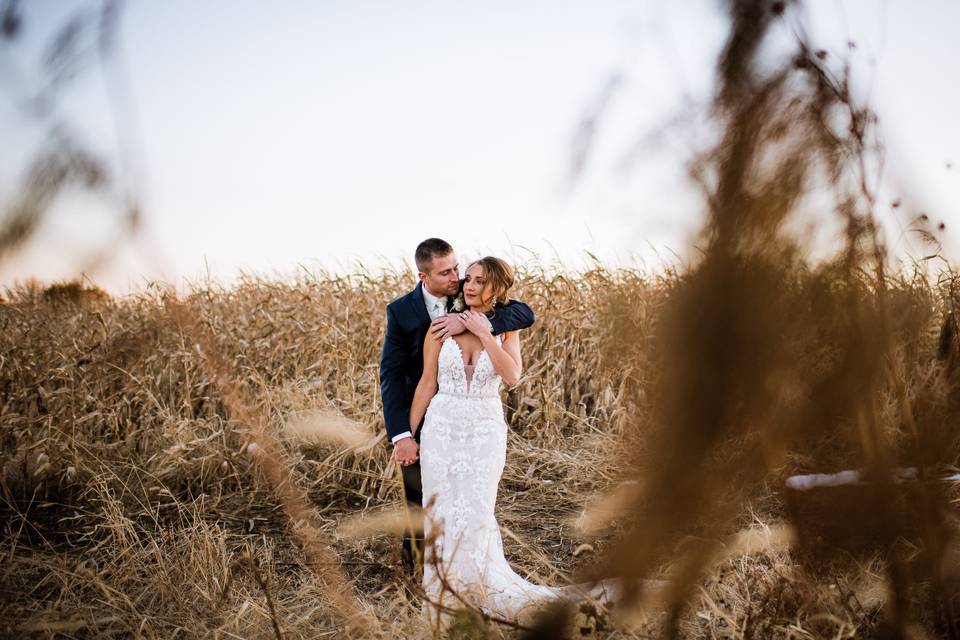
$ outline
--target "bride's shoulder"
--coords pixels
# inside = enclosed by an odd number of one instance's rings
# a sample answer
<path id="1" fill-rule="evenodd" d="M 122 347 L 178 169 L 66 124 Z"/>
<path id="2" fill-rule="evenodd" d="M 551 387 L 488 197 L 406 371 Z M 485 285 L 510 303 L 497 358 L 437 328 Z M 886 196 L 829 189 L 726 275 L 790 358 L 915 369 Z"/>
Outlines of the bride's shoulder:
<path id="1" fill-rule="evenodd" d="M 500 340 L 499 345 L 508 351 L 519 353 L 520 349 L 520 331 L 510 331 L 502 334 L 498 337 Z"/>

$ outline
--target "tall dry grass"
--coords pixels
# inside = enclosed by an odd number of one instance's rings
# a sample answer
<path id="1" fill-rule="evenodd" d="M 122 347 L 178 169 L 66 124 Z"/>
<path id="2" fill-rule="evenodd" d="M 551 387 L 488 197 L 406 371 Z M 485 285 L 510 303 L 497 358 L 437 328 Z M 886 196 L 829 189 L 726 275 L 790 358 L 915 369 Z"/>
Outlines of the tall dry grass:
<path id="1" fill-rule="evenodd" d="M 670 563 L 668 586 L 659 596 L 666 611 L 665 636 L 683 635 L 689 624 L 683 619 L 707 577 L 725 556 L 724 548 L 741 539 L 751 513 L 766 502 L 767 484 L 786 469 L 857 468 L 865 481 L 854 486 L 787 495 L 786 514 L 798 570 L 813 578 L 844 565 L 854 572 L 869 564 L 883 581 L 881 605 L 856 621 L 827 613 L 829 633 L 913 637 L 926 633 L 960 637 L 955 556 L 957 525 L 945 473 L 956 464 L 956 323 L 951 300 L 938 309 L 936 287 L 892 270 L 880 228 L 877 186 L 884 159 L 874 113 L 852 92 L 849 65 L 812 45 L 791 3 L 756 0 L 732 0 L 726 3 L 731 29 L 718 63 L 710 114 L 718 140 L 691 161 L 690 174 L 704 195 L 706 222 L 701 233 L 702 258 L 687 271 L 664 305 L 655 341 L 661 354 L 652 388 L 650 449 L 629 464 L 638 486 L 620 498 L 619 510 L 635 519 L 596 572 L 635 580 L 650 577 Z M 735 635 L 763 638 L 775 631 L 767 618 L 784 613 L 783 589 L 798 582 L 794 574 L 752 590 L 763 595 L 761 612 L 724 618 Z M 810 259 L 811 242 L 794 231 L 804 221 L 838 226 L 835 252 L 814 265 Z M 773 32 L 785 26 L 793 31 L 793 50 L 772 55 Z M 646 590 L 641 580 L 626 601 L 641 603 Z M 943 273 L 950 291 L 954 277 Z M 901 483 L 904 472 L 915 478 Z"/>
<path id="2" fill-rule="evenodd" d="M 620 576 L 629 588 L 611 612 L 547 610 L 526 638 L 592 633 L 602 637 L 959 637 L 955 486 L 942 478 L 957 465 L 960 395 L 956 273 L 891 270 L 877 220 L 876 175 L 883 163 L 874 114 L 851 93 L 848 66 L 811 46 L 792 2 L 729 0 L 730 29 L 709 114 L 719 136 L 689 166 L 707 209 L 699 259 L 685 269 L 656 276 L 629 270 L 562 274 L 527 266 L 515 294 L 535 307 L 541 321 L 523 337 L 527 370 L 521 385 L 503 392 L 512 435 L 498 512 L 512 564 L 533 580 L 556 583 L 589 576 Z M 288 284 L 252 278 L 226 290 L 207 282 L 181 298 L 161 289 L 117 301 L 80 285 L 6 291 L 0 310 L 0 422 L 4 633 L 10 636 L 418 637 L 426 635 L 416 588 L 400 569 L 396 539 L 376 532 L 397 527 L 398 480 L 382 433 L 376 375 L 385 304 L 414 284 L 410 272 L 372 275 L 360 269 L 353 275 L 302 274 Z M 814 265 L 809 245 L 792 230 L 814 205 L 840 228 L 835 254 Z M 862 483 L 802 492 L 783 489 L 788 474 L 858 469 Z M 512 630 L 467 611 L 450 634 L 463 637 L 495 637 Z M 769 56 L 770 34 L 785 23 L 795 36 L 793 52 Z"/>
<path id="3" fill-rule="evenodd" d="M 267 432 L 277 434 L 281 459 L 294 470 L 289 481 L 308 495 L 322 543 L 330 544 L 356 592 L 375 607 L 381 620 L 407 619 L 415 607 L 398 565 L 398 543 L 388 536 L 338 538 L 338 524 L 347 518 L 395 506 L 400 493 L 383 434 L 377 375 L 385 303 L 410 286 L 412 274 L 328 276 L 319 273 L 287 284 L 250 279 L 233 288 L 198 287 L 177 304 L 162 290 L 119 301 L 85 297 L 72 300 L 10 290 L 0 312 L 5 567 L 3 607 L 9 630 L 70 627 L 165 636 L 178 626 L 197 636 L 218 630 L 250 637 L 271 629 L 263 592 L 244 558 L 253 556 L 272 594 L 283 633 L 311 637 L 320 629 L 340 628 L 328 599 L 319 596 L 308 572 L 313 561 L 275 497 L 276 485 L 257 468 L 263 445 L 250 452 L 260 417 Z M 504 394 L 514 432 L 501 507 L 508 545 L 520 569 L 544 580 L 561 581 L 577 562 L 591 557 L 571 527 L 585 496 L 616 481 L 616 437 L 641 405 L 624 402 L 625 376 L 601 372 L 601 361 L 617 348 L 606 343 L 607 323 L 651 319 L 666 282 L 650 283 L 637 272 L 608 273 L 598 269 L 578 277 L 527 272 L 516 294 L 537 307 L 541 321 L 525 338 L 525 382 Z M 355 436 L 347 445 L 313 437 L 315 415 L 325 425 L 333 412 Z M 641 306 L 617 308 L 638 286 L 649 290 Z M 649 375 L 641 358 L 629 357 L 630 380 Z M 210 366 L 213 350 L 221 362 Z"/>
<path id="4" fill-rule="evenodd" d="M 356 529 L 357 517 L 373 517 L 396 506 L 401 492 L 381 427 L 377 372 L 384 304 L 410 286 L 412 273 L 352 276 L 302 275 L 291 284 L 249 279 L 231 289 L 200 285 L 175 306 L 162 290 L 123 300 L 48 299 L 10 290 L 0 312 L 0 393 L 2 398 L 3 618 L 8 636 L 25 634 L 259 637 L 307 637 L 343 634 L 347 621 L 317 574 L 328 575 L 277 497 L 275 482 L 259 470 L 252 413 L 265 419 L 264 429 L 277 436 L 277 456 L 294 471 L 287 481 L 308 498 L 314 535 L 362 608 L 378 619 L 385 637 L 422 635 L 418 601 L 400 566 L 397 538 Z M 634 464 L 663 468 L 653 416 L 657 385 L 670 370 L 659 336 L 677 328 L 670 314 L 676 300 L 692 291 L 689 278 L 597 269 L 583 274 L 550 274 L 527 267 L 515 294 L 538 310 L 538 324 L 524 335 L 525 379 L 504 395 L 512 431 L 498 511 L 508 553 L 516 569 L 538 581 L 558 584 L 597 566 L 608 550 L 616 550 L 651 521 L 631 522 Z M 843 628 L 861 635 L 878 629 L 889 603 L 879 554 L 827 559 L 811 573 L 803 546 L 781 531 L 793 514 L 780 484 L 787 472 L 862 465 L 859 449 L 839 431 L 787 456 L 752 489 L 753 513 L 741 509 L 728 527 L 706 519 L 698 537 L 671 538 L 670 552 L 657 557 L 651 577 L 675 576 L 682 550 L 698 544 L 727 545 L 697 580 L 688 607 L 676 615 L 687 636 L 768 637 L 800 628 L 816 637 L 832 637 Z M 939 328 L 955 303 L 953 277 L 930 283 L 920 275 L 887 279 L 888 298 L 898 300 L 892 333 L 908 395 L 921 394 L 941 361 Z M 602 637 L 638 637 L 663 629 L 664 617 L 655 609 L 623 621 L 579 619 Z M 880 397 L 892 451 L 914 456 L 914 441 L 898 421 L 897 388 L 887 385 Z M 332 414 L 355 436 L 347 443 L 311 438 L 310 419 L 329 420 Z M 813 364 L 838 356 L 811 348 L 822 344 L 815 328 L 790 335 Z M 727 479 L 710 475 L 737 457 L 725 444 L 706 468 L 686 471 L 723 488 Z M 206 354 L 216 348 L 248 413 L 240 414 Z M 828 273 L 795 273 L 796 292 L 831 281 Z M 185 312 L 197 320 L 213 345 L 191 340 L 180 319 Z M 613 490 L 609 526 L 595 495 Z M 933 609 L 920 606 L 918 624 L 932 623 Z M 746 435 L 732 443 L 741 448 L 753 445 Z M 813 459 L 832 467 L 811 469 Z"/>

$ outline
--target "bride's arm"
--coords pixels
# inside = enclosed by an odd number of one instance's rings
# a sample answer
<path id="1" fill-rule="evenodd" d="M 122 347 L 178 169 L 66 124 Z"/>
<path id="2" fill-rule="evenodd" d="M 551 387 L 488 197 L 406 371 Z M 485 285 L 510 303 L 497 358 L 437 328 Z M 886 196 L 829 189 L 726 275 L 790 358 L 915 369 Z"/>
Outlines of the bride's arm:
<path id="1" fill-rule="evenodd" d="M 478 337 L 493 365 L 504 382 L 511 385 L 517 384 L 520 380 L 520 375 L 523 371 L 523 362 L 520 358 L 520 331 L 509 331 L 502 334 L 503 346 L 497 344 L 497 340 L 490 331 L 490 326 L 483 314 L 475 311 L 465 311 L 463 315 L 463 323 L 469 332 Z"/>
<path id="2" fill-rule="evenodd" d="M 518 383 L 522 373 L 522 362 L 520 346 L 519 331 L 510 331 L 502 335 L 502 346 L 498 344 L 494 336 L 489 333 L 480 338 L 496 371 L 507 385 L 514 385 Z"/>
<path id="3" fill-rule="evenodd" d="M 522 363 L 518 331 L 512 331 L 502 334 L 502 346 L 498 343 L 491 331 L 485 316 L 481 313 L 473 311 L 467 311 L 462 314 L 465 328 L 478 337 L 487 353 L 497 373 L 509 385 L 514 385 L 518 383 L 522 372 Z"/>
<path id="4" fill-rule="evenodd" d="M 416 388 L 409 413 L 410 432 L 415 435 L 431 401 L 438 389 L 437 377 L 438 373 L 438 358 L 440 349 L 442 345 L 442 340 L 438 340 L 428 333 L 425 339 L 423 347 L 423 372 Z"/>

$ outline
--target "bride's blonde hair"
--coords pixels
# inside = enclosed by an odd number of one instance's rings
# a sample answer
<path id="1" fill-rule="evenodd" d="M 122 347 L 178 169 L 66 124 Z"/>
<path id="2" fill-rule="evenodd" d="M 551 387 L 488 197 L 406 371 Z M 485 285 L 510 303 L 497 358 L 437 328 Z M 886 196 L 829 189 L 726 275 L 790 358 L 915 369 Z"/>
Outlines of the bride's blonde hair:
<path id="1" fill-rule="evenodd" d="M 504 305 L 508 302 L 507 293 L 513 285 L 515 281 L 515 277 L 514 272 L 510 265 L 501 259 L 491 256 L 486 256 L 471 263 L 467 269 L 475 265 L 480 265 L 483 269 L 484 276 L 491 288 L 494 306 Z"/>

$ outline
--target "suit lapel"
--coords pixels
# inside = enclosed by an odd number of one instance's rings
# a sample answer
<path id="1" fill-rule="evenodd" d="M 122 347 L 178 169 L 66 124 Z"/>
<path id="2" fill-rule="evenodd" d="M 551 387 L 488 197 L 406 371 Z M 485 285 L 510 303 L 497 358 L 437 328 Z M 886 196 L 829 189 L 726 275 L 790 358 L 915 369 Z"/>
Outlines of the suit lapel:
<path id="1" fill-rule="evenodd" d="M 423 283 L 420 281 L 413 292 L 412 301 L 414 308 L 414 312 L 419 320 L 420 324 L 430 324 L 431 320 L 426 308 L 425 300 L 422 291 Z"/>

